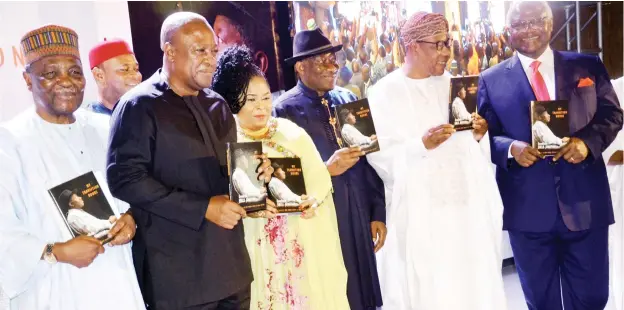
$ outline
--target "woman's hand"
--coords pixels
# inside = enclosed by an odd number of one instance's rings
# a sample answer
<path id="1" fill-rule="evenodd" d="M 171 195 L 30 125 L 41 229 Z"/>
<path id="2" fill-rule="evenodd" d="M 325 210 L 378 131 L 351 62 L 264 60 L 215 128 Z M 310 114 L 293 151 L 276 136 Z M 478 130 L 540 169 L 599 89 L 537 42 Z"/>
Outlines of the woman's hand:
<path id="1" fill-rule="evenodd" d="M 317 204 L 317 202 L 315 198 L 309 197 L 307 195 L 303 195 L 301 196 L 302 202 L 299 206 L 299 209 L 302 213 L 301 217 L 305 219 L 310 219 L 314 217 L 315 215 L 316 208 Z"/>

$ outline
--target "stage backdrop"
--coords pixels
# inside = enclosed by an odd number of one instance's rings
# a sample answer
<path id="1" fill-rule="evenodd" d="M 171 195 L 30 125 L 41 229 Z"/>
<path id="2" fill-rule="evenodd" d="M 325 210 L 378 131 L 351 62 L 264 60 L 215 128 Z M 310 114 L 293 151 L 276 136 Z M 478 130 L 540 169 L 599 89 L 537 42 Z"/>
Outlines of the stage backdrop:
<path id="1" fill-rule="evenodd" d="M 80 52 L 87 82 L 85 92 L 84 103 L 96 100 L 97 94 L 96 86 L 88 66 L 88 52 L 91 47 L 105 38 L 117 37 L 132 42 L 127 2 L 123 1 L 111 2 L 21 2 L 0 2 L 0 122 L 6 121 L 25 109 L 32 106 L 32 95 L 28 90 L 22 77 L 23 67 L 23 58 L 20 51 L 19 40 L 26 32 L 46 24 L 56 24 L 69 27 L 75 30 L 79 37 Z"/>
<path id="2" fill-rule="evenodd" d="M 135 43 L 135 52 L 140 63 L 141 72 L 145 78 L 151 77 L 156 70 L 162 66 L 162 52 L 160 48 L 159 35 L 162 23 L 168 15 L 180 10 L 195 12 L 204 16 L 215 30 L 225 28 L 240 34 L 240 40 L 232 40 L 231 37 L 239 37 L 230 33 L 230 44 L 244 44 L 251 48 L 257 64 L 264 71 L 273 93 L 284 89 L 283 82 L 279 80 L 282 75 L 281 68 L 277 60 L 279 47 L 276 47 L 274 31 L 273 15 L 271 6 L 275 4 L 268 1 L 256 1 L 252 2 L 236 1 L 130 1 L 128 3 L 133 39 Z M 228 40 L 227 31 L 216 34 Z M 218 19 L 218 25 L 214 24 Z"/>

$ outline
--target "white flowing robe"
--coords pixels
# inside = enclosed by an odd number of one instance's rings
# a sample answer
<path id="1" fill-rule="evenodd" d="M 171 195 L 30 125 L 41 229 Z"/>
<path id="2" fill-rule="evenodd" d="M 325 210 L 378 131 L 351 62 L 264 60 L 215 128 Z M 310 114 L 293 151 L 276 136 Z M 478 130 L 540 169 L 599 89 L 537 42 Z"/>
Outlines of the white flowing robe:
<path id="1" fill-rule="evenodd" d="M 421 139 L 428 129 L 448 122 L 449 76 L 444 76 L 418 80 L 408 79 L 401 70 L 396 70 L 376 84 L 368 98 L 376 129 L 381 151 L 367 155 L 368 160 L 385 183 L 388 233 L 385 245 L 377 255 L 384 309 L 399 310 L 505 310 L 506 306 L 501 273 L 502 203 L 487 152 L 487 136 L 483 139 L 484 147 L 475 141 L 471 131 L 458 132 L 436 149 L 426 150 Z"/>
<path id="2" fill-rule="evenodd" d="M 615 224 L 611 225 L 609 229 L 609 248 L 610 270 L 610 294 L 609 303 L 606 309 L 611 310 L 624 310 L 624 166 L 620 165 L 607 165 L 607 170 L 610 187 L 615 219 Z M 624 149 L 624 129 L 618 133 L 616 138 L 608 148 L 603 153 L 603 157 L 606 163 L 615 151 Z M 615 90 L 621 107 L 624 101 L 624 78 L 620 78 L 612 81 Z"/>
<path id="3" fill-rule="evenodd" d="M 127 205 L 113 199 L 108 189 L 104 176 L 108 135 L 108 118 L 94 113 L 80 110 L 76 112 L 76 123 L 69 125 L 58 125 L 45 122 L 31 108 L 0 128 L 0 282 L 9 298 L 11 310 L 72 310 L 145 309 L 132 261 L 130 244 L 114 247 L 106 246 L 105 253 L 99 255 L 90 266 L 80 269 L 69 264 L 59 263 L 52 265 L 40 259 L 47 243 L 62 242 L 71 239 L 70 233 L 47 190 L 53 187 L 90 171 L 94 171 L 102 189 L 117 216 L 127 209 Z"/>

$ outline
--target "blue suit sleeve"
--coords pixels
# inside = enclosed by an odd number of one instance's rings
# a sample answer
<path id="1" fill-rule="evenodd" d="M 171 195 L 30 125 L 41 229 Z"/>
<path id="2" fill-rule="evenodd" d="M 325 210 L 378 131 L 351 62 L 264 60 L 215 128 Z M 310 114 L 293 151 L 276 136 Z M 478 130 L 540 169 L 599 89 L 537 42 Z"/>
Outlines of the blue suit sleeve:
<path id="1" fill-rule="evenodd" d="M 509 149 L 514 141 L 512 138 L 505 136 L 504 129 L 497 115 L 492 106 L 489 96 L 486 83 L 482 75 L 480 76 L 477 96 L 478 106 L 478 112 L 487 122 L 490 141 L 491 156 L 492 162 L 501 168 L 507 170 L 509 160 L 508 155 Z"/>
<path id="2" fill-rule="evenodd" d="M 615 92 L 605 67 L 598 57 L 596 57 L 594 66 L 595 70 L 595 84 L 597 99 L 597 110 L 592 120 L 574 135 L 584 141 L 589 149 L 594 160 L 602 157 L 602 153 L 613 141 L 622 128 L 623 120 L 623 113 L 620 107 L 617 96 Z"/>

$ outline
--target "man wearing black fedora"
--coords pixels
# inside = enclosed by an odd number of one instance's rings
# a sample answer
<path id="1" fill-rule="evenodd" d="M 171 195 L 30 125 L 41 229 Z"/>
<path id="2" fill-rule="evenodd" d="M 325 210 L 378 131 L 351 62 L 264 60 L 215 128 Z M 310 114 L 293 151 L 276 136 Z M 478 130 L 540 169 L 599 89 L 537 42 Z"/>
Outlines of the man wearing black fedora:
<path id="1" fill-rule="evenodd" d="M 319 28 L 312 30 L 298 32 L 294 38 L 293 57 L 285 60 L 290 65 L 294 65 L 299 80 L 296 86 L 278 98 L 275 104 L 274 116 L 287 118 L 306 130 L 313 140 L 326 165 L 331 176 L 334 190 L 333 196 L 335 204 L 344 262 L 348 273 L 347 294 L 351 309 L 373 309 L 382 305 L 382 301 L 374 253 L 382 247 L 386 238 L 384 185 L 367 161 L 360 147 L 348 147 L 343 144 L 337 124 L 334 106 L 355 101 L 357 97 L 349 90 L 334 85 L 339 67 L 337 63 L 335 53 L 341 49 L 341 45 L 333 46 Z"/>

